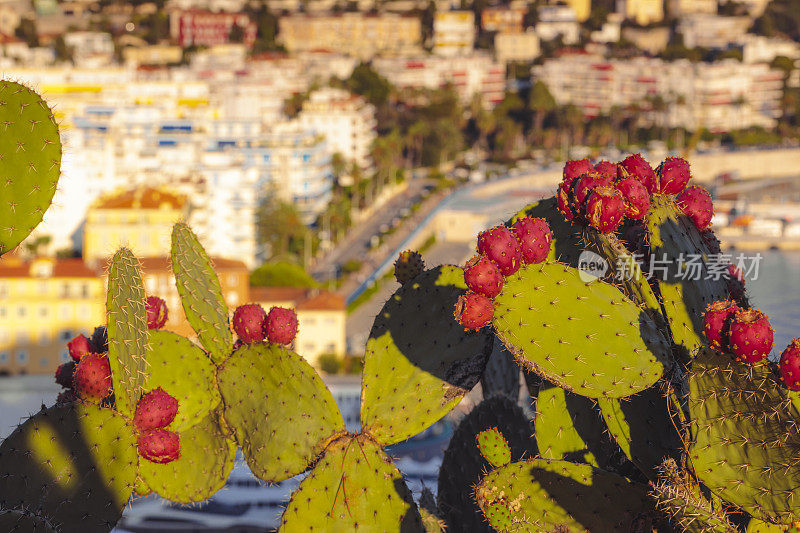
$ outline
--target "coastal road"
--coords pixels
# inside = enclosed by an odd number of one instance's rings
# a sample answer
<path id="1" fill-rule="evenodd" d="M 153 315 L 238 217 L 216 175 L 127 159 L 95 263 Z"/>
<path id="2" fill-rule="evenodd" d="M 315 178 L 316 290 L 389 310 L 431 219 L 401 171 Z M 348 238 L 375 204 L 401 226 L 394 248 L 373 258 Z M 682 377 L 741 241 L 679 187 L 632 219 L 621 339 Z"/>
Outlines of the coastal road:
<path id="1" fill-rule="evenodd" d="M 356 354 L 362 354 L 375 317 L 380 311 L 383 305 L 400 285 L 393 278 L 386 281 L 376 293 L 366 302 L 361 305 L 347 317 L 346 334 L 349 352 Z M 442 264 L 463 264 L 474 252 L 473 247 L 466 243 L 447 243 L 435 243 L 423 256 L 427 269 Z"/>

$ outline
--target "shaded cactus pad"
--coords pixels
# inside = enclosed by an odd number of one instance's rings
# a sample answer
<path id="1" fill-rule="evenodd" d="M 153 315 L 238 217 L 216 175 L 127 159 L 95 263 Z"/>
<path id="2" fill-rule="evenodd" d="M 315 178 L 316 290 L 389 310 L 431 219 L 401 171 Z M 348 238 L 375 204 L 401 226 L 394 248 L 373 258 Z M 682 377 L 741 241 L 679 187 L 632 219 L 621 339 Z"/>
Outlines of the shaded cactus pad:
<path id="1" fill-rule="evenodd" d="M 427 428 L 455 407 L 480 379 L 493 346 L 493 338 L 488 328 L 475 332 L 467 332 L 453 317 L 455 302 L 466 289 L 461 268 L 447 265 L 426 271 L 397 290 L 377 315 L 367 342 L 361 401 L 361 422 L 363 430 L 385 446 L 408 438 Z"/>
<path id="2" fill-rule="evenodd" d="M 48 520 L 62 532 L 108 532 L 116 523 L 133 490 L 136 477 L 138 460 L 134 430 L 124 417 L 109 409 L 87 404 L 76 403 L 70 405 L 46 409 L 31 417 L 13 432 L 0 447 L 0 508 L 15 508 L 24 507 Z"/>

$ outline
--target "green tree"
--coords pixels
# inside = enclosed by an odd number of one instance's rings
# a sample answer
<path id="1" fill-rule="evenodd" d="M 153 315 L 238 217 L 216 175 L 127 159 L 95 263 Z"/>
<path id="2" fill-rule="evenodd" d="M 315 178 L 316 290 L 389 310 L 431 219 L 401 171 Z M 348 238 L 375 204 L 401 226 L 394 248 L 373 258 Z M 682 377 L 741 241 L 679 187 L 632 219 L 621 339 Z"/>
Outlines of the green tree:
<path id="1" fill-rule="evenodd" d="M 276 44 L 276 38 L 278 31 L 278 19 L 270 10 L 266 3 L 262 3 L 256 10 L 251 9 L 246 11 L 255 23 L 257 28 L 255 41 L 252 48 L 253 53 L 261 53 L 269 51 L 280 50 L 282 47 Z"/>
<path id="2" fill-rule="evenodd" d="M 230 30 L 228 37 L 228 41 L 231 43 L 243 43 L 245 36 L 245 31 L 242 27 L 235 23 L 234 23 Z"/>
<path id="3" fill-rule="evenodd" d="M 342 367 L 342 363 L 339 357 L 334 354 L 322 354 L 317 358 L 317 363 L 319 367 L 324 373 L 329 374 L 336 374 L 340 371 Z"/>
<path id="4" fill-rule="evenodd" d="M 546 116 L 557 108 L 556 102 L 545 83 L 541 81 L 536 81 L 531 88 L 528 99 L 528 107 L 533 114 L 533 132 L 537 137 L 541 135 Z"/>
<path id="5" fill-rule="evenodd" d="M 39 47 L 39 41 L 36 23 L 33 19 L 27 18 L 22 18 L 19 23 L 19 24 L 15 30 L 15 36 L 19 39 L 24 40 L 29 47 Z"/>
<path id="6" fill-rule="evenodd" d="M 250 285 L 260 287 L 285 287 L 314 288 L 318 286 L 316 282 L 300 265 L 283 261 L 266 263 L 255 269 L 250 275 Z"/>
<path id="7" fill-rule="evenodd" d="M 73 62 L 73 52 L 72 48 L 67 46 L 63 35 L 59 35 L 55 40 L 53 45 L 54 49 L 55 56 L 58 61 L 64 61 Z"/>
<path id="8" fill-rule="evenodd" d="M 268 247 L 271 252 L 270 257 L 275 258 L 284 258 L 290 256 L 301 256 L 305 248 L 306 240 L 311 238 L 311 233 L 309 229 L 302 221 L 296 207 L 292 204 L 276 199 L 273 194 L 258 207 L 256 219 L 257 237 L 258 243 Z"/>
<path id="9" fill-rule="evenodd" d="M 369 65 L 363 62 L 355 67 L 349 78 L 345 82 L 350 91 L 363 96 L 371 103 L 377 107 L 384 105 L 387 101 L 392 91 L 392 87 L 388 80 L 379 74 Z"/>

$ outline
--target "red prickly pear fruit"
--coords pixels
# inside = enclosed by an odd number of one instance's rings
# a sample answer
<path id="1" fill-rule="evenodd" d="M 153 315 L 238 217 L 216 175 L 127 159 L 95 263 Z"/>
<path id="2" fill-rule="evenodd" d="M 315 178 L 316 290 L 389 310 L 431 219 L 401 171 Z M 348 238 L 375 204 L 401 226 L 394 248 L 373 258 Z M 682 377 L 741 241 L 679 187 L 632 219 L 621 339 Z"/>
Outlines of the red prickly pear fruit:
<path id="1" fill-rule="evenodd" d="M 648 192 L 652 193 L 656 192 L 656 175 L 650 164 L 638 153 L 626 157 L 618 166 L 618 175 L 620 179 L 629 176 L 633 177 L 640 181 L 647 188 Z"/>
<path id="2" fill-rule="evenodd" d="M 707 229 L 713 216 L 713 202 L 709 193 L 701 187 L 697 186 L 692 186 L 682 191 L 677 197 L 677 202 L 681 210 L 687 217 L 691 219 L 700 232 Z"/>
<path id="3" fill-rule="evenodd" d="M 639 220 L 643 219 L 649 210 L 650 204 L 650 196 L 645 186 L 638 180 L 632 177 L 628 177 L 616 182 L 615 187 L 622 193 L 626 209 L 626 216 L 632 219 Z"/>
<path id="4" fill-rule="evenodd" d="M 150 296 L 146 298 L 145 306 L 146 312 L 146 317 L 148 329 L 159 329 L 164 326 L 168 318 L 168 309 L 165 301 L 157 296 Z"/>
<path id="5" fill-rule="evenodd" d="M 483 255 L 476 255 L 468 261 L 464 268 L 464 279 L 468 288 L 477 293 L 485 296 L 489 298 L 493 298 L 501 292 L 503 283 L 503 276 L 496 264 Z"/>
<path id="6" fill-rule="evenodd" d="M 73 379 L 73 387 L 80 398 L 99 402 L 107 396 L 112 390 L 112 379 L 110 366 L 107 354 L 87 354 L 81 358 L 76 368 Z"/>
<path id="7" fill-rule="evenodd" d="M 497 226 L 479 234 L 478 239 L 478 252 L 485 256 L 496 264 L 504 276 L 508 276 L 516 272 L 521 267 L 521 253 L 519 243 L 511 230 L 504 226 Z"/>
<path id="8" fill-rule="evenodd" d="M 593 164 L 587 159 L 582 159 L 580 160 L 571 160 L 566 163 L 563 170 L 563 181 L 566 182 L 568 187 L 571 186 L 573 180 L 578 177 L 595 169 Z"/>
<path id="9" fill-rule="evenodd" d="M 574 221 L 576 214 L 571 205 L 570 198 L 570 185 L 563 181 L 558 187 L 557 196 L 557 203 L 559 211 L 563 214 L 564 218 L 569 222 Z"/>
<path id="10" fill-rule="evenodd" d="M 133 419 L 135 427 L 140 431 L 144 431 L 166 427 L 173 421 L 178 411 L 179 404 L 178 400 L 169 394 L 160 387 L 157 388 L 143 395 L 137 404 Z"/>
<path id="11" fill-rule="evenodd" d="M 622 223 L 625 217 L 626 208 L 622 193 L 614 188 L 605 186 L 597 188 L 592 191 L 587 200 L 586 207 L 586 216 L 590 226 L 596 229 L 602 233 L 614 232 Z"/>
<path id="12" fill-rule="evenodd" d="M 773 338 L 774 332 L 766 315 L 757 309 L 740 309 L 735 313 L 731 322 L 728 343 L 728 347 L 736 356 L 738 360 L 753 364 L 761 361 L 766 358 L 774 345 Z"/>
<path id="13" fill-rule="evenodd" d="M 165 429 L 157 429 L 141 432 L 137 440 L 137 446 L 139 455 L 149 461 L 159 464 L 165 464 L 177 460 L 180 456 L 180 439 L 179 434 Z"/>
<path id="14" fill-rule="evenodd" d="M 254 343 L 262 341 L 265 335 L 264 328 L 264 322 L 267 314 L 259 304 L 252 303 L 237 307 L 234 312 L 232 322 L 234 331 L 240 340 L 246 343 Z"/>
<path id="15" fill-rule="evenodd" d="M 602 176 L 607 178 L 613 181 L 617 176 L 617 165 L 614 163 L 605 160 L 601 161 L 594 165 L 594 171 Z"/>
<path id="16" fill-rule="evenodd" d="M 264 324 L 265 331 L 268 342 L 288 345 L 292 343 L 298 331 L 298 321 L 297 316 L 294 310 L 280 307 L 272 307 L 266 317 Z"/>
<path id="17" fill-rule="evenodd" d="M 425 265 L 420 253 L 412 250 L 407 250 L 398 254 L 398 257 L 394 264 L 394 272 L 396 280 L 402 285 L 410 281 L 423 272 Z"/>
<path id="18" fill-rule="evenodd" d="M 55 376 L 55 382 L 65 388 L 72 388 L 73 384 L 73 377 L 77 363 L 74 360 L 61 365 L 56 369 Z"/>
<path id="19" fill-rule="evenodd" d="M 574 182 L 572 192 L 576 210 L 580 210 L 589 194 L 598 187 L 603 186 L 613 186 L 613 180 L 596 172 L 590 172 L 580 177 Z"/>
<path id="20" fill-rule="evenodd" d="M 478 330 L 490 323 L 493 317 L 493 305 L 492 300 L 480 294 L 470 291 L 465 294 L 461 295 L 456 303 L 454 315 L 455 319 L 467 330 Z"/>
<path id="21" fill-rule="evenodd" d="M 684 190 L 691 177 L 689 164 L 685 159 L 676 157 L 668 157 L 659 165 L 656 171 L 657 179 L 656 181 L 657 191 L 663 194 L 679 194 Z"/>
<path id="22" fill-rule="evenodd" d="M 77 362 L 80 361 L 83 356 L 94 352 L 94 347 L 89 339 L 82 334 L 69 341 L 67 345 L 68 347 L 69 353 L 73 360 Z"/>
<path id="23" fill-rule="evenodd" d="M 522 259 L 524 263 L 530 264 L 543 262 L 547 257 L 551 248 L 552 242 L 552 233 L 549 226 L 545 220 L 541 218 L 526 217 L 519 220 L 512 226 L 512 230 L 519 241 Z"/>
<path id="24" fill-rule="evenodd" d="M 800 337 L 791 341 L 787 348 L 782 352 L 779 365 L 782 377 L 784 382 L 789 389 L 795 391 L 800 391 Z"/>
<path id="25" fill-rule="evenodd" d="M 716 349 L 721 350 L 727 345 L 730 323 L 734 315 L 739 309 L 735 301 L 725 300 L 712 303 L 708 305 L 703 318 L 704 335 L 708 340 Z"/>

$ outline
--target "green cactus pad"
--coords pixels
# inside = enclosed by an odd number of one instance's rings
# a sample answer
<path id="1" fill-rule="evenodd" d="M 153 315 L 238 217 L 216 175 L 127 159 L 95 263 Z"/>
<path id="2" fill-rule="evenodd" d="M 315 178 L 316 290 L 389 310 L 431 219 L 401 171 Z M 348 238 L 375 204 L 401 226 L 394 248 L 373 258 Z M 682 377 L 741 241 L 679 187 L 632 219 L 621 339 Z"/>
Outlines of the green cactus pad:
<path id="1" fill-rule="evenodd" d="M 60 175 L 62 147 L 57 125 L 50 108 L 36 92 L 18 83 L 2 80 L 0 86 L 0 163 L 3 172 L 0 178 L 0 248 L 0 256 L 14 248 L 41 222 L 45 212 L 51 204 Z"/>
<path id="2" fill-rule="evenodd" d="M 651 509 L 652 505 L 648 498 L 646 485 L 629 482 L 625 478 L 582 464 L 536 459 L 507 465 L 489 473 L 476 488 L 476 498 L 491 525 L 499 532 L 514 531 L 573 531 L 577 532 L 632 531 L 631 526 L 638 517 Z"/>
<path id="3" fill-rule="evenodd" d="M 514 400 L 518 399 L 520 390 L 520 367 L 513 355 L 507 350 L 500 340 L 495 337 L 493 350 L 490 356 L 483 374 L 481 378 L 481 387 L 484 399 L 496 395 L 501 395 L 506 396 Z"/>
<path id="4" fill-rule="evenodd" d="M 426 533 L 444 533 L 447 529 L 445 522 L 439 517 L 437 504 L 431 490 L 424 486 L 418 504 L 418 509 L 420 513 L 424 529 Z"/>
<path id="5" fill-rule="evenodd" d="M 655 195 L 647 217 L 647 222 L 652 257 L 659 262 L 666 261 L 667 268 L 666 275 L 654 268 L 665 315 L 669 322 L 674 342 L 682 348 L 684 360 L 692 356 L 704 343 L 702 318 L 708 304 L 729 298 L 725 278 L 705 279 L 709 274 L 709 257 L 701 236 L 694 224 L 678 210 L 671 198 L 663 195 Z M 698 256 L 697 267 L 681 262 L 681 258 L 687 259 L 691 256 Z M 698 268 L 700 279 L 696 279 L 691 269 Z"/>
<path id="6" fill-rule="evenodd" d="M 179 401 L 178 413 L 168 428 L 173 431 L 180 432 L 193 426 L 205 418 L 211 410 L 217 406 L 220 400 L 220 395 L 216 385 L 215 373 L 216 369 L 203 350 L 184 337 L 168 331 L 151 330 L 149 334 L 149 343 L 147 347 L 148 376 L 147 389 L 151 390 L 160 387 Z"/>
<path id="7" fill-rule="evenodd" d="M 140 460 L 139 473 L 150 488 L 161 496 L 172 501 L 183 503 L 199 502 L 207 499 L 223 487 L 234 465 L 236 444 L 223 435 L 217 426 L 213 414 L 208 414 L 200 423 L 180 433 L 180 456 L 178 460 L 165 464 L 156 464 L 144 459 Z"/>
<path id="8" fill-rule="evenodd" d="M 318 531 L 341 532 L 347 531 L 372 532 L 424 532 L 420 515 L 400 472 L 380 447 L 366 435 L 355 435 L 346 435 L 332 442 L 310 474 L 302 481 L 289 502 L 283 515 L 280 529 L 282 533 Z"/>
<path id="9" fill-rule="evenodd" d="M 138 261 L 128 248 L 120 248 L 112 258 L 108 280 L 107 305 L 107 329 L 109 352 L 109 358 L 117 409 L 124 415 L 132 417 L 137 403 L 144 390 L 147 372 L 146 351 L 148 329 L 146 319 L 144 287 Z"/>
<path id="10" fill-rule="evenodd" d="M 795 527 L 783 525 L 767 523 L 757 519 L 751 518 L 747 525 L 746 533 L 800 533 L 800 529 L 795 526 Z"/>
<path id="11" fill-rule="evenodd" d="M 678 459 L 683 449 L 683 440 L 677 428 L 682 427 L 677 413 L 671 412 L 676 409 L 658 384 L 639 393 L 622 399 L 606 398 L 598 398 L 598 403 L 607 427 L 619 446 L 625 454 L 650 480 L 655 481 L 658 476 L 657 467 L 667 458 Z"/>
<path id="12" fill-rule="evenodd" d="M 454 433 L 444 454 L 438 480 L 439 509 L 442 517 L 452 531 L 476 533 L 492 533 L 473 496 L 473 488 L 492 467 L 480 453 L 476 443 L 476 437 L 483 431 L 496 427 L 501 431 L 509 446 L 512 461 L 532 457 L 536 454 L 536 441 L 532 438 L 533 430 L 532 423 L 517 404 L 504 396 L 495 396 L 480 403 L 463 419 Z"/>
<path id="13" fill-rule="evenodd" d="M 670 522 L 675 530 L 687 533 L 734 533 L 738 531 L 720 509 L 715 509 L 713 504 L 704 497 L 698 485 L 690 479 L 684 479 L 684 473 L 680 471 L 674 459 L 667 459 L 658 468 L 660 478 L 651 491 L 651 495 L 656 502 L 656 507 L 669 517 Z"/>
<path id="14" fill-rule="evenodd" d="M 500 431 L 495 428 L 490 428 L 479 433 L 476 438 L 478 449 L 484 459 L 493 467 L 499 467 L 508 464 L 511 460 L 511 450 L 507 442 Z"/>
<path id="15" fill-rule="evenodd" d="M 229 315 L 227 306 L 223 297 L 220 283 L 210 259 L 194 233 L 183 222 L 173 226 L 171 259 L 177 288 L 180 295 L 185 316 L 197 335 L 201 344 L 208 352 L 213 361 L 218 364 L 225 360 L 232 350 L 233 340 L 229 324 Z"/>
<path id="16" fill-rule="evenodd" d="M 537 413 L 534 421 L 535 435 L 541 458 L 546 459 L 565 460 L 599 466 L 598 460 L 602 461 L 616 451 L 615 447 L 606 434 L 606 428 L 593 400 L 574 394 L 545 382 L 539 390 L 536 407 Z"/>
<path id="17" fill-rule="evenodd" d="M 0 531 L 7 533 L 57 533 L 57 527 L 45 518 L 33 513 L 23 510 L 8 510 L 0 509 Z"/>
<path id="18" fill-rule="evenodd" d="M 124 417 L 109 409 L 77 402 L 70 405 L 45 409 L 31 417 L 14 431 L 0 446 L 0 507 L 9 509 L 24 508 L 48 519 L 64 533 L 83 533 L 108 532 L 118 521 L 133 490 L 136 479 L 138 459 L 134 430 Z"/>
<path id="19" fill-rule="evenodd" d="M 582 280 L 578 270 L 557 263 L 525 266 L 516 273 L 506 278 L 502 291 L 495 299 L 494 324 L 498 335 L 521 363 L 548 380 L 574 393 L 589 397 L 625 397 L 645 389 L 657 381 L 669 363 L 669 345 L 649 315 L 626 298 L 616 287 L 599 281 L 589 282 Z"/>
<path id="20" fill-rule="evenodd" d="M 323 451 L 328 442 L 345 432 L 344 421 L 331 394 L 313 368 L 299 355 L 281 346 L 260 343 L 241 347 L 219 367 L 217 377 L 224 407 L 224 419 L 232 429 L 250 467 L 256 476 L 267 482 L 277 482 L 303 472 Z"/>
<path id="21" fill-rule="evenodd" d="M 800 498 L 795 497 L 800 481 L 800 415 L 786 394 L 770 363 L 753 366 L 736 362 L 729 356 L 704 348 L 693 361 L 689 379 L 689 406 L 693 442 L 688 452 L 695 474 L 713 492 L 723 499 L 742 508 L 755 517 L 770 522 L 789 522 L 800 519 Z"/>
<path id="22" fill-rule="evenodd" d="M 492 349 L 493 338 L 489 329 L 467 332 L 454 318 L 455 303 L 466 288 L 461 268 L 447 265 L 426 271 L 396 291 L 377 315 L 367 342 L 361 401 L 361 428 L 383 445 L 395 443 L 415 435 L 431 425 L 455 407 L 480 379 Z"/>
<path id="23" fill-rule="evenodd" d="M 547 222 L 552 234 L 552 245 L 546 261 L 551 262 L 557 261 L 572 266 L 577 267 L 580 253 L 583 249 L 584 241 L 581 228 L 566 221 L 558 209 L 557 199 L 553 196 L 533 203 L 527 206 L 514 215 L 507 223 L 509 227 L 524 217 L 542 218 Z"/>

